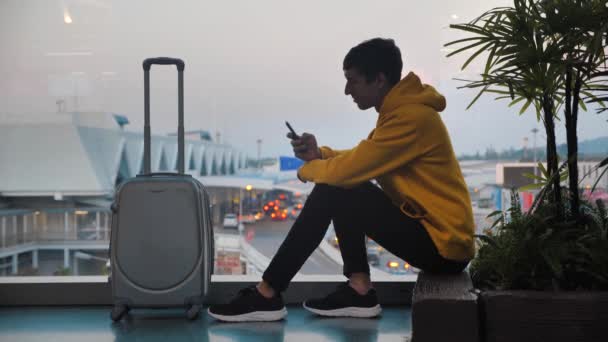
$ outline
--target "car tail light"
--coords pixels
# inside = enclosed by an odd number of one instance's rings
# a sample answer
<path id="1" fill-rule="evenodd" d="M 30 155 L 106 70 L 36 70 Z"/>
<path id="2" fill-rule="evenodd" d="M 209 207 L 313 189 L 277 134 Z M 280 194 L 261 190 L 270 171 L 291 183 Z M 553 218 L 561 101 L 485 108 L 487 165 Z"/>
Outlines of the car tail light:
<path id="1" fill-rule="evenodd" d="M 275 212 L 274 214 L 273 212 L 271 215 L 271 218 L 275 218 L 276 216 Z"/>
<path id="2" fill-rule="evenodd" d="M 282 215 L 282 218 L 286 218 L 287 216 L 284 212 Z"/>
<path id="3" fill-rule="evenodd" d="M 264 206 L 263 210 L 264 208 L 264 211 L 268 211 L 269 209 L 269 207 L 268 206 Z"/>

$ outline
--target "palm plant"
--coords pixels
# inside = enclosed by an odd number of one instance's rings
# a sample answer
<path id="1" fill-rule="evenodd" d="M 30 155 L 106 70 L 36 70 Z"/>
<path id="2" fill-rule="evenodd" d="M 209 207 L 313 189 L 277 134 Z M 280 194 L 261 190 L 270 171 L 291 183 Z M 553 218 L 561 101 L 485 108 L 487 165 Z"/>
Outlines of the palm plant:
<path id="1" fill-rule="evenodd" d="M 553 0 L 539 2 L 540 13 L 543 20 L 539 20 L 541 33 L 555 44 L 560 50 L 561 58 L 551 62 L 560 68 L 563 82 L 560 92 L 565 100 L 564 116 L 567 135 L 569 187 L 570 193 L 570 209 L 574 219 L 578 220 L 580 212 L 578 165 L 578 150 L 577 127 L 579 107 L 587 110 L 581 96 L 584 95 L 603 104 L 601 100 L 595 98 L 591 91 L 606 89 L 605 81 L 598 77 L 598 72 L 606 63 L 605 47 L 608 43 L 608 10 L 605 0 Z M 606 36 L 606 44 L 603 43 Z"/>
<path id="2" fill-rule="evenodd" d="M 514 0 L 514 7 L 493 8 L 468 24 L 451 25 L 452 28 L 474 34 L 473 36 L 448 43 L 446 47 L 461 44 L 467 45 L 449 54 L 448 57 L 470 50 L 474 51 L 463 65 L 463 69 L 482 54 L 487 53 L 485 67 L 480 80 L 462 80 L 468 83 L 459 88 L 481 89 L 470 104 L 469 108 L 485 93 L 498 93 L 497 99 L 511 99 L 510 107 L 522 102 L 520 116 L 532 105 L 536 111 L 537 119 L 543 122 L 547 138 L 546 152 L 548 177 L 553 181 L 549 189 L 557 218 L 564 219 L 564 209 L 559 177 L 553 177 L 558 171 L 558 158 L 556 146 L 555 123 L 559 109 L 565 103 L 565 117 L 568 139 L 568 165 L 571 195 L 571 212 L 578 216 L 579 209 L 578 188 L 577 148 L 576 130 L 579 106 L 586 110 L 581 94 L 592 101 L 596 100 L 593 91 L 606 88 L 596 76 L 599 68 L 606 62 L 603 39 L 607 33 L 608 11 L 603 0 L 556 0 L 550 1 L 528 0 Z"/>
<path id="3" fill-rule="evenodd" d="M 532 104 L 536 110 L 537 119 L 542 121 L 545 129 L 547 140 L 546 154 L 547 158 L 547 170 L 551 176 L 557 172 L 558 162 L 555 133 L 555 118 L 560 99 L 558 93 L 561 75 L 559 68 L 550 62 L 561 57 L 558 47 L 541 34 L 537 18 L 540 14 L 535 3 L 530 0 L 514 0 L 514 7 L 503 7 L 490 10 L 468 24 L 451 25 L 452 28 L 472 33 L 473 37 L 457 40 L 445 45 L 449 46 L 466 43 L 467 45 L 449 54 L 449 57 L 471 49 L 476 49 L 461 68 L 464 69 L 475 59 L 483 53 L 487 53 L 487 60 L 480 80 L 461 80 L 468 83 L 460 88 L 482 89 L 469 105 L 468 109 L 485 93 L 498 93 L 497 99 L 511 99 L 510 107 L 524 101 L 520 111 L 521 116 Z M 562 198 L 559 189 L 559 178 L 556 178 L 551 189 L 556 208 L 561 208 Z M 558 212 L 558 216 L 563 216 Z"/>

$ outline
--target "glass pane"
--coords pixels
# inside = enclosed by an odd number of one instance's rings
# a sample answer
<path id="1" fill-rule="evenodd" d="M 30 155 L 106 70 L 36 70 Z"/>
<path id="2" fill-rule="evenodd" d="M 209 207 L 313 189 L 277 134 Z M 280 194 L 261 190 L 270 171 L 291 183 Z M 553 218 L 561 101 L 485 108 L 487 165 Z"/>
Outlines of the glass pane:
<path id="1" fill-rule="evenodd" d="M 143 58 L 168 55 L 185 59 L 185 171 L 207 186 L 215 239 L 214 265 L 216 274 L 261 274 L 277 251 L 302 209 L 314 184 L 300 183 L 295 175 L 298 161 L 280 158 L 294 156 L 283 121 L 290 121 L 297 133 L 312 132 L 320 144 L 340 150 L 357 146 L 375 126 L 379 116 L 373 108 L 362 113 L 345 93 L 343 62 L 346 53 L 362 40 L 379 36 L 393 38 L 400 48 L 404 63 L 402 77 L 412 71 L 447 97 L 448 108 L 441 113 L 471 198 L 476 232 L 481 233 L 493 223 L 486 215 L 509 207 L 509 184 L 528 181 L 523 172 L 539 174 L 536 163 L 544 161 L 545 131 L 530 108 L 520 116 L 519 109 L 485 95 L 470 109 L 466 108 L 477 92 L 457 88 L 463 84 L 455 79 L 475 79 L 484 69 L 483 56 L 462 70 L 466 54 L 446 58 L 454 49 L 443 44 L 466 36 L 448 26 L 472 20 L 493 7 L 513 5 L 509 0 L 448 2 L 433 0 L 411 6 L 409 1 L 365 2 L 312 0 L 305 2 L 265 1 L 232 3 L 224 1 L 130 1 L 0 0 L 0 38 L 3 43 L 0 66 L 0 275 L 107 275 L 112 221 L 110 206 L 118 186 L 144 172 Z M 175 67 L 152 66 L 151 79 L 151 171 L 172 173 L 177 162 L 177 79 Z M 608 174 L 593 168 L 605 156 L 606 136 L 605 118 L 590 111 L 580 113 L 578 134 L 581 157 L 581 191 L 587 199 L 607 198 Z M 299 274 L 342 274 L 342 257 L 332 224 L 319 245 L 302 268 Z M 365 240 L 368 261 L 376 275 L 415 274 L 416 270 L 372 240 Z M 519 193 L 525 210 L 529 209 L 538 191 Z M 566 141 L 562 120 L 557 126 L 558 142 Z M 603 174 L 594 193 L 590 189 Z"/>

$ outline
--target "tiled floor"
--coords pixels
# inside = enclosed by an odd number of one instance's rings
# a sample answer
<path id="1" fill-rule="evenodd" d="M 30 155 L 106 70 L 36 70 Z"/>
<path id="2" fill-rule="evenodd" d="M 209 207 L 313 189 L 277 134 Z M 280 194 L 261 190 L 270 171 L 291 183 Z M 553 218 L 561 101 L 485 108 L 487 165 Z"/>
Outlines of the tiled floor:
<path id="1" fill-rule="evenodd" d="M 191 322 L 187 320 L 182 310 L 135 310 L 131 316 L 119 323 L 112 323 L 109 317 L 109 307 L 24 308 L 0 308 L 0 341 L 13 342 L 40 341 L 44 342 L 63 341 L 93 342 L 100 341 L 263 341 L 301 341 L 310 342 L 333 341 L 407 341 L 410 330 L 410 307 L 385 307 L 381 317 L 377 319 L 337 318 L 322 318 L 311 314 L 299 306 L 288 306 L 289 313 L 287 319 L 279 322 L 257 323 L 220 323 L 211 318 L 205 313 L 198 320 Z"/>

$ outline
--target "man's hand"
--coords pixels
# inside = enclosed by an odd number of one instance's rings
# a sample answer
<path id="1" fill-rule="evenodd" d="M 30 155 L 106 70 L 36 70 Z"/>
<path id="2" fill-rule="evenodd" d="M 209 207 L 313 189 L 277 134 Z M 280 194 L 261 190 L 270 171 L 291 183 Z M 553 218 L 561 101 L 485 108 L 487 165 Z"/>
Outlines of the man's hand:
<path id="1" fill-rule="evenodd" d="M 304 133 L 300 136 L 294 136 L 291 132 L 286 135 L 291 141 L 291 145 L 293 146 L 293 150 L 296 157 L 307 162 L 316 159 L 321 159 L 321 153 L 318 147 L 316 139 L 314 135 L 308 133 Z"/>

